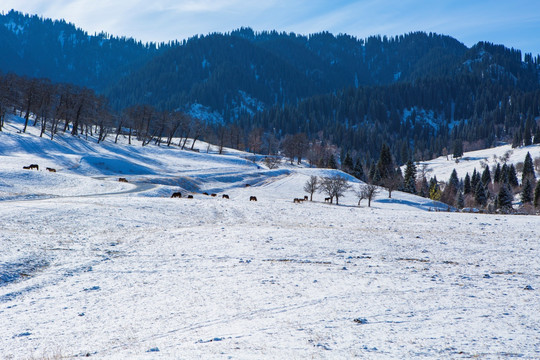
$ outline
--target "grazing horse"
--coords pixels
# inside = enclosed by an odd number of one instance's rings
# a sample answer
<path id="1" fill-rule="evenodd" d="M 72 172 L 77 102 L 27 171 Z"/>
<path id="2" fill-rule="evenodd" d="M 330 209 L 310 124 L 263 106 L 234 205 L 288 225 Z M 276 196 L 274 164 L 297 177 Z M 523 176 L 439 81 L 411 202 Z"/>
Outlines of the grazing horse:
<path id="1" fill-rule="evenodd" d="M 229 195 L 225 194 L 223 194 L 222 197 L 224 199 L 229 199 Z"/>
<path id="2" fill-rule="evenodd" d="M 50 172 L 56 172 L 56 169 L 48 167 L 45 169 Z"/>
<path id="3" fill-rule="evenodd" d="M 117 181 L 122 182 L 128 183 L 128 180 L 125 178 L 119 178 L 120 179 Z"/>
<path id="4" fill-rule="evenodd" d="M 30 169 L 30 166 L 23 166 L 23 169 L 28 169 L 26 170 Z"/>
<path id="5" fill-rule="evenodd" d="M 203 192 L 203 196 L 204 195 L 208 196 L 209 194 L 207 192 Z"/>
<path id="6" fill-rule="evenodd" d="M 212 197 L 216 197 L 218 195 L 214 193 L 211 194 Z"/>
<path id="7" fill-rule="evenodd" d="M 39 166 L 36 164 L 31 164 L 30 166 L 29 164 L 29 169 L 34 169 L 39 170 Z"/>
<path id="8" fill-rule="evenodd" d="M 298 198 L 294 198 L 293 203 L 299 203 L 302 201 Z"/>
<path id="9" fill-rule="evenodd" d="M 257 201 L 257 200 L 256 196 L 250 196 L 250 201 Z"/>
<path id="10" fill-rule="evenodd" d="M 187 198 L 189 199 L 193 199 L 193 195 L 188 195 Z"/>
<path id="11" fill-rule="evenodd" d="M 329 198 L 328 196 L 326 199 L 325 197 L 325 202 L 330 202 L 331 200 L 330 196 Z"/>
<path id="12" fill-rule="evenodd" d="M 180 198 L 182 197 L 181 192 L 174 192 L 171 197 L 172 198 Z"/>

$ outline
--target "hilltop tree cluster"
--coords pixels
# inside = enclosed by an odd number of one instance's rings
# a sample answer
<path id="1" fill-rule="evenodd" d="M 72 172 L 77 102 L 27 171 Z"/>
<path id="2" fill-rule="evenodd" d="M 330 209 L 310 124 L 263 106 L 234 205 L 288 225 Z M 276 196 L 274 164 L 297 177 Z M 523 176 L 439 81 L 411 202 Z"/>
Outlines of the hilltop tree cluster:
<path id="1" fill-rule="evenodd" d="M 532 157 L 527 153 L 523 163 L 513 164 L 507 164 L 504 156 L 500 159 L 494 158 L 491 168 L 485 163 L 482 171 L 473 170 L 472 174 L 466 173 L 464 178 L 459 178 L 455 168 L 447 181 L 439 181 L 435 176 L 428 179 L 429 171 L 424 167 L 419 172 L 417 165 L 410 160 L 405 167 L 405 175 L 397 187 L 404 191 L 420 195 L 449 205 L 458 209 L 469 208 L 483 209 L 491 212 L 495 211 L 512 212 L 516 210 L 515 205 L 528 212 L 540 209 L 540 186 L 537 181 Z M 522 176 L 519 182 L 517 167 Z M 384 187 L 384 182 L 379 180 L 380 184 Z M 540 157 L 535 161 L 540 164 Z M 520 201 L 515 204 L 516 199 Z"/>

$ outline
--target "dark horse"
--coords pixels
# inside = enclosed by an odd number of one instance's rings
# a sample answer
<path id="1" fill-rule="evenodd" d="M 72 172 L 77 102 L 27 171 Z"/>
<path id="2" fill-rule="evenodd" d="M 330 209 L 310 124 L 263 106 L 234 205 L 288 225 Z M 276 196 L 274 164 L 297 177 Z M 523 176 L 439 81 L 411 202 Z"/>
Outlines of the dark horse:
<path id="1" fill-rule="evenodd" d="M 181 192 L 174 192 L 171 197 L 172 198 L 180 198 L 182 197 Z"/>
<path id="2" fill-rule="evenodd" d="M 257 201 L 257 200 L 256 196 L 250 196 L 250 201 Z"/>

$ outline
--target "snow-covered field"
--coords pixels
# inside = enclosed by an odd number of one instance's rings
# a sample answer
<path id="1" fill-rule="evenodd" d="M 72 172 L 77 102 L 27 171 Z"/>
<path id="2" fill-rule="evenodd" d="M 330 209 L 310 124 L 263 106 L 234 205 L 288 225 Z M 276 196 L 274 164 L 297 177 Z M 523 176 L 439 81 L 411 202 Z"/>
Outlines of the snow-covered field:
<path id="1" fill-rule="evenodd" d="M 437 206 L 428 200 L 395 191 L 391 200 L 383 190 L 369 209 L 365 200 L 359 208 L 352 192 L 340 200 L 340 206 L 325 204 L 321 193 L 313 201 L 294 205 L 291 199 L 305 195 L 301 189 L 308 176 L 329 174 L 333 171 L 292 166 L 267 171 L 243 153 L 230 151 L 226 155 L 206 154 L 207 144 L 200 144 L 200 153 L 153 146 L 102 144 L 66 136 L 52 142 L 32 134 L 18 134 L 16 118 L 0 137 L 0 359 L 85 358 L 116 359 L 253 359 L 356 358 L 383 359 L 412 358 L 540 358 L 540 217 L 468 214 L 426 211 Z M 170 199 L 173 191 L 194 194 L 194 199 Z M 40 171 L 21 169 L 33 163 L 40 165 Z M 215 198 L 200 194 L 205 191 L 219 194 Z M 56 173 L 43 171 L 46 166 L 56 168 Z M 127 178 L 130 183 L 118 183 L 119 176 Z"/>

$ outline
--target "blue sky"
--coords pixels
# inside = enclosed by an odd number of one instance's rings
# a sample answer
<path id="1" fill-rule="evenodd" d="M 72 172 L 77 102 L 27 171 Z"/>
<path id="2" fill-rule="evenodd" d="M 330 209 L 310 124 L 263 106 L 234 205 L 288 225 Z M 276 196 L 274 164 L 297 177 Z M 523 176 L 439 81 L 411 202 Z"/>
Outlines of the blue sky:
<path id="1" fill-rule="evenodd" d="M 241 0 L 45 0 L 1 0 L 0 11 L 16 10 L 55 19 L 64 19 L 91 33 L 103 31 L 116 35 L 133 37 L 143 41 L 166 41 L 176 39 L 181 40 L 197 34 L 206 34 L 212 32 L 227 32 L 242 26 L 249 26 L 256 30 L 275 30 L 307 34 L 326 30 L 335 33 L 346 33 L 362 38 L 376 34 L 392 36 L 415 31 L 435 32 L 452 36 L 470 47 L 479 41 L 488 41 L 540 55 L 540 0 L 392 0 L 383 1 L 369 0 L 336 0 L 332 1 L 314 0 L 290 0 L 286 1 L 270 0 L 249 1 Z"/>

